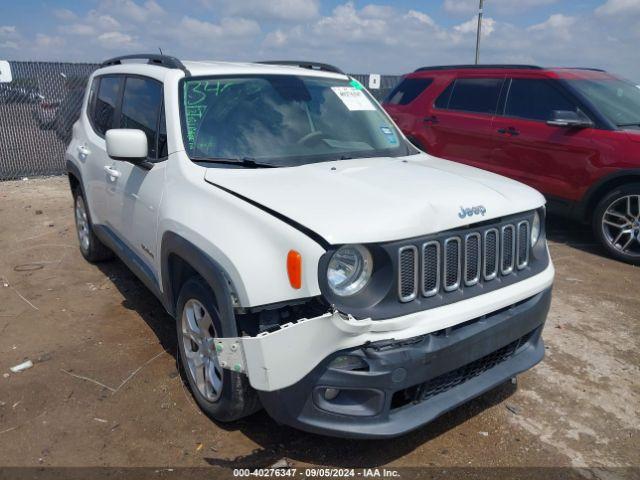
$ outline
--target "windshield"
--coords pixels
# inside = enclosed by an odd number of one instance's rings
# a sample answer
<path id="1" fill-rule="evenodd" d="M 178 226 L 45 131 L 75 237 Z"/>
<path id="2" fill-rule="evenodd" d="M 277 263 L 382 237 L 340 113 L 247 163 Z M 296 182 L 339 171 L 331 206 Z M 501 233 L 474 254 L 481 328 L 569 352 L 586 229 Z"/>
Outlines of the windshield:
<path id="1" fill-rule="evenodd" d="M 612 122 L 620 127 L 640 127 L 640 87 L 630 82 L 612 77 L 608 79 L 588 79 L 570 80 L 569 83 L 591 101 L 600 112 Z"/>
<path id="2" fill-rule="evenodd" d="M 200 78 L 188 78 L 182 81 L 180 93 L 183 135 L 188 154 L 194 160 L 250 160 L 273 166 L 292 166 L 316 162 L 361 157 L 400 156 L 417 153 L 402 137 L 386 115 L 372 101 L 368 94 L 357 81 L 286 75 L 244 76 Z"/>

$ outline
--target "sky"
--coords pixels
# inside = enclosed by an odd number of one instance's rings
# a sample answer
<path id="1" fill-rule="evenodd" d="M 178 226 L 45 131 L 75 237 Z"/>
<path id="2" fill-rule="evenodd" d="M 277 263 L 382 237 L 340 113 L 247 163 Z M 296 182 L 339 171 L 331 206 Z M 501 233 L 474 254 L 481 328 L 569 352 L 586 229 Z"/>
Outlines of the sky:
<path id="1" fill-rule="evenodd" d="M 158 49 L 182 59 L 240 61 L 275 59 L 315 60 L 334 64 L 351 73 L 403 74 L 421 66 L 472 63 L 474 59 L 478 0 L 197 0 L 0 0 L 0 60 L 28 60 L 97 62 L 113 56 L 143 52 L 157 53 Z M 482 63 L 523 63 L 547 66 L 571 66 L 604 68 L 640 83 L 640 0 L 485 0 L 483 30 L 480 59 Z"/>

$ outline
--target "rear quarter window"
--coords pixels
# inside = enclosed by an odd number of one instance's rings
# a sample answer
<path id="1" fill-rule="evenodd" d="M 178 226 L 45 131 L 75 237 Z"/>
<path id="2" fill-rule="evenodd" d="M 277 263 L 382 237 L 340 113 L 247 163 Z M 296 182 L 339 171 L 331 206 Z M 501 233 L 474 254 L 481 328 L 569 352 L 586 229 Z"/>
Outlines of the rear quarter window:
<path id="1" fill-rule="evenodd" d="M 401 81 L 390 93 L 384 101 L 384 103 L 395 105 L 406 105 L 410 103 L 414 100 L 432 84 L 433 80 L 432 78 L 406 78 Z"/>

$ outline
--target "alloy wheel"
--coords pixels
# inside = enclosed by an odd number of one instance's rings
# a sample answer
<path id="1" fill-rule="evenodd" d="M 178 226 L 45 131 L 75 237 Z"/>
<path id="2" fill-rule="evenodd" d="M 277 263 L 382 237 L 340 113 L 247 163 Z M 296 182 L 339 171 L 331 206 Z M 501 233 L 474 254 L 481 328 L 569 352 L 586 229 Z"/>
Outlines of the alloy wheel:
<path id="1" fill-rule="evenodd" d="M 84 202 L 83 197 L 79 195 L 76 200 L 75 213 L 75 217 L 77 233 L 81 249 L 85 252 L 89 252 L 90 242 L 90 237 L 89 222 Z"/>
<path id="2" fill-rule="evenodd" d="M 223 382 L 223 372 L 217 357 L 214 341 L 217 335 L 210 315 L 201 302 L 195 299 L 191 299 L 186 302 L 183 311 L 181 321 L 182 339 L 185 355 L 185 361 L 188 373 L 198 389 L 200 394 L 210 402 L 214 402 L 218 400 L 222 392 Z"/>
<path id="3" fill-rule="evenodd" d="M 616 250 L 624 254 L 636 257 L 640 257 L 640 195 L 627 195 L 613 201 L 607 208 L 604 213 L 602 219 L 602 228 L 606 241 Z"/>

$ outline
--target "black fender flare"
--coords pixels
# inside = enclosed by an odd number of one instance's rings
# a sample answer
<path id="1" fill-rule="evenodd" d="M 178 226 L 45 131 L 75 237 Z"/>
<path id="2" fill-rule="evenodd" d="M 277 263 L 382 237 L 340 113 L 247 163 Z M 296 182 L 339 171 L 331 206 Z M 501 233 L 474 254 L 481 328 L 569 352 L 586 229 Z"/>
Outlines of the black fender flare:
<path id="1" fill-rule="evenodd" d="M 217 302 L 221 320 L 227 320 L 235 327 L 235 317 L 230 288 L 224 268 L 207 254 L 189 241 L 177 234 L 169 231 L 164 233 L 161 242 L 161 279 L 165 308 L 174 318 L 177 314 L 176 309 L 180 286 L 175 284 L 171 269 L 170 260 L 172 255 L 176 255 L 205 280 L 212 290 Z"/>
<path id="2" fill-rule="evenodd" d="M 66 170 L 67 174 L 70 174 L 77 178 L 79 185 L 82 190 L 82 191 L 84 195 L 84 189 L 82 177 L 80 170 L 71 160 L 67 159 L 66 164 Z"/>
<path id="3" fill-rule="evenodd" d="M 588 212 L 589 207 L 595 207 L 594 203 L 599 198 L 608 190 L 607 185 L 612 183 L 612 187 L 624 183 L 625 177 L 634 177 L 640 182 L 640 168 L 635 168 L 631 169 L 625 169 L 616 171 L 604 176 L 597 180 L 594 184 L 590 186 L 576 206 L 574 212 L 575 218 L 589 221 Z"/>

